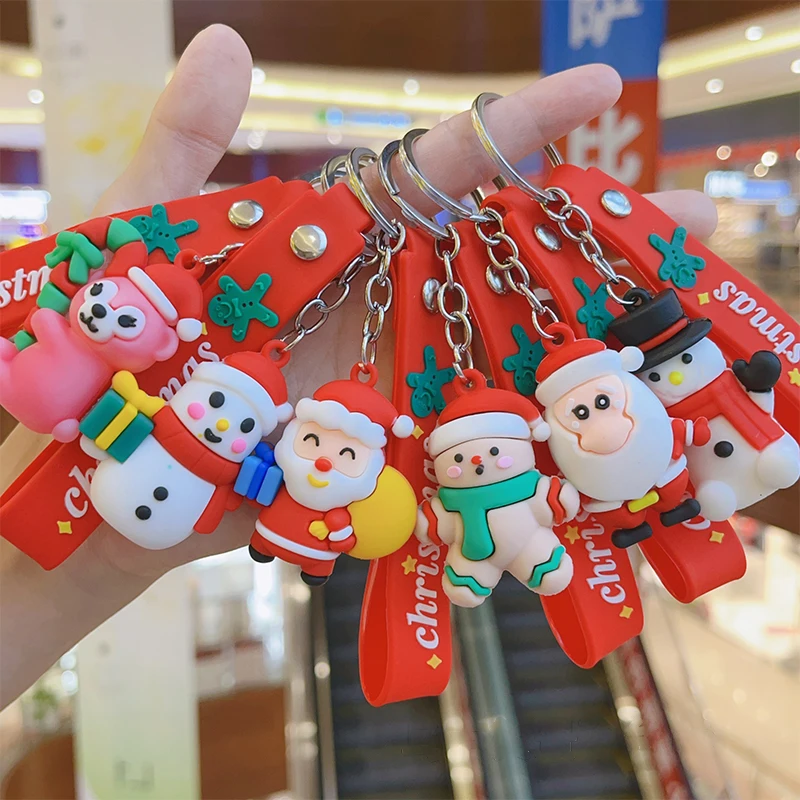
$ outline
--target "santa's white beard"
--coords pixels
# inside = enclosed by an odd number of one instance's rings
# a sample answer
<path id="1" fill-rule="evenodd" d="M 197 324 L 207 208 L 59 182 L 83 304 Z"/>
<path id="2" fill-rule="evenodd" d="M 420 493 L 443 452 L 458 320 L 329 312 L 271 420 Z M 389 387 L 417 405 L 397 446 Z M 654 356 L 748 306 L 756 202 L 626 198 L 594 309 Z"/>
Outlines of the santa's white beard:
<path id="1" fill-rule="evenodd" d="M 625 501 L 642 497 L 656 485 L 670 464 L 673 442 L 671 423 L 664 407 L 655 395 L 637 379 L 626 373 L 622 378 L 627 392 L 626 414 L 634 420 L 634 426 L 625 445 L 615 453 L 607 454 L 590 453 L 579 448 L 577 435 L 565 429 L 555 417 L 551 407 L 545 410 L 544 417 L 551 427 L 551 436 L 547 442 L 555 462 L 567 480 L 586 496 L 603 501 Z"/>
<path id="2" fill-rule="evenodd" d="M 356 501 L 364 499 L 372 494 L 375 490 L 378 478 L 385 464 L 385 457 L 382 449 L 373 450 L 363 475 L 356 478 L 349 477 L 334 469 L 322 474 L 314 469 L 314 460 L 302 458 L 295 453 L 294 444 L 296 433 L 301 424 L 298 420 L 293 420 L 286 428 L 275 448 L 275 455 L 278 466 L 283 470 L 285 487 L 292 499 L 304 507 L 317 511 L 328 511 L 335 508 L 343 508 Z M 329 483 L 326 487 L 313 487 L 308 480 L 309 474 Z"/>

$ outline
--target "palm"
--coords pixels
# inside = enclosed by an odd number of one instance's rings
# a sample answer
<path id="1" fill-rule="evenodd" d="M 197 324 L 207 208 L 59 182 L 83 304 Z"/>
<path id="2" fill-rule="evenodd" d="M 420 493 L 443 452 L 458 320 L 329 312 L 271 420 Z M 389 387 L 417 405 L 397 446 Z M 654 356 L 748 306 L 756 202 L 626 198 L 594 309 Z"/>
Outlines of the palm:
<path id="1" fill-rule="evenodd" d="M 104 193 L 96 210 L 99 215 L 196 194 L 224 152 L 237 127 L 248 97 L 252 62 L 245 44 L 231 29 L 215 25 L 199 34 L 184 54 L 173 78 L 154 110 L 142 145 L 125 173 Z M 514 162 L 592 119 L 614 104 L 620 92 L 620 80 L 611 69 L 597 64 L 546 78 L 488 107 L 487 118 L 503 153 Z M 148 551 L 137 547 L 104 524 L 59 571 L 62 577 L 86 586 L 87 578 L 111 567 L 131 578 L 150 579 L 182 563 L 247 544 L 256 512 L 245 507 L 227 518 L 212 536 L 195 536 L 167 551 Z M 494 177 L 493 166 L 473 133 L 468 115 L 460 114 L 437 126 L 418 141 L 415 151 L 422 168 L 434 184 L 451 195 L 460 196 Z M 349 305 L 331 318 L 325 333 L 300 346 L 287 372 L 291 398 L 308 394 L 321 383 L 344 374 L 357 357 L 363 312 L 356 290 Z M 655 201 L 695 235 L 708 236 L 716 223 L 713 205 L 698 192 L 674 192 L 657 194 Z M 18 427 L 3 447 L 5 484 L 42 448 L 42 438 Z M 386 333 L 381 341 L 378 363 L 384 376 L 391 375 L 392 334 Z M 408 182 L 400 182 L 405 196 L 427 214 L 438 210 Z M 375 175 L 367 175 L 367 181 L 376 187 Z"/>

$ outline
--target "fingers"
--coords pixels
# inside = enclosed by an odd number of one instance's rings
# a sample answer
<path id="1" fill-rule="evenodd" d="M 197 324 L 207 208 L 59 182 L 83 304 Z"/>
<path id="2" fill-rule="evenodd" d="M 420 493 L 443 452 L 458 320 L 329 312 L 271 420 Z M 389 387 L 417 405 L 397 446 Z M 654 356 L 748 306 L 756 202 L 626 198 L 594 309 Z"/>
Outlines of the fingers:
<path id="1" fill-rule="evenodd" d="M 714 232 L 717 222 L 717 211 L 713 200 L 699 191 L 685 190 L 674 190 L 647 195 L 645 196 L 681 225 L 685 227 L 691 234 L 701 239 L 708 238 Z"/>
<path id="2" fill-rule="evenodd" d="M 248 47 L 236 32 L 224 25 L 213 25 L 199 33 L 191 42 L 178 63 L 173 77 L 156 104 L 137 154 L 123 174 L 105 193 L 98 204 L 97 213 L 107 213 L 196 194 L 202 187 L 227 148 L 238 126 L 249 96 L 252 62 Z"/>
<path id="3" fill-rule="evenodd" d="M 588 122 L 615 104 L 621 92 L 621 80 L 613 69 L 604 65 L 590 65 L 549 76 L 487 106 L 485 114 L 487 126 L 503 155 L 513 163 Z M 436 126 L 415 142 L 415 152 L 421 171 L 432 184 L 441 190 L 456 197 L 464 195 L 497 175 L 497 167 L 485 151 L 473 129 L 469 112 L 464 112 Z M 393 169 L 404 197 L 424 213 L 436 213 L 439 209 L 420 192 L 396 161 Z M 380 185 L 373 167 L 364 174 L 372 190 L 380 192 Z"/>

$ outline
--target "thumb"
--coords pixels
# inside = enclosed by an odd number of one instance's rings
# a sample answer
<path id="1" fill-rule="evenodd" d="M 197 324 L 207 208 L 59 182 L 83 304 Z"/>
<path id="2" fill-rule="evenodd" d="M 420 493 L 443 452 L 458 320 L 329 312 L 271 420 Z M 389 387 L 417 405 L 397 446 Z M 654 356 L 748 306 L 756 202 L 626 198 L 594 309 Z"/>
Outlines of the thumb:
<path id="1" fill-rule="evenodd" d="M 140 146 L 130 165 L 102 196 L 94 211 L 105 214 L 196 194 L 202 187 L 226 150 L 237 129 L 248 99 L 251 81 L 252 59 L 246 44 L 234 30 L 224 25 L 213 25 L 196 35 L 181 57 L 172 78 L 155 105 Z"/>

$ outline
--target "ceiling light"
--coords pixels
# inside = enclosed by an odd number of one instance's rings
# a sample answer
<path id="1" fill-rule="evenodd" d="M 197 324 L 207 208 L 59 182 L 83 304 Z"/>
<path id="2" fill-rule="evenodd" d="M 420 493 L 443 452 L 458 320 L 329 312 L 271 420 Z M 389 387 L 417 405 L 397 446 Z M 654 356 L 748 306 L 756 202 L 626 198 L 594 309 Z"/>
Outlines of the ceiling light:
<path id="1" fill-rule="evenodd" d="M 30 102 L 35 105 L 38 105 L 42 103 L 44 99 L 44 94 L 42 90 L 38 89 L 30 89 L 27 94 L 27 97 Z"/>
<path id="2" fill-rule="evenodd" d="M 791 62 L 790 69 L 794 74 L 800 74 L 800 59 L 796 59 Z"/>
<path id="3" fill-rule="evenodd" d="M 753 42 L 758 41 L 763 37 L 764 32 L 762 27 L 757 25 L 753 25 L 748 27 L 745 31 L 745 38 L 749 41 Z"/>
<path id="4" fill-rule="evenodd" d="M 772 167 L 777 163 L 778 159 L 778 155 L 775 151 L 769 150 L 762 154 L 761 158 L 761 162 L 764 166 L 768 167 Z"/>
<path id="5" fill-rule="evenodd" d="M 706 91 L 711 94 L 718 94 L 722 92 L 724 87 L 724 80 L 717 78 L 713 78 L 706 82 L 705 87 Z"/>
<path id="6" fill-rule="evenodd" d="M 796 160 L 800 161 L 800 147 L 797 151 L 796 149 L 795 156 Z"/>
<path id="7" fill-rule="evenodd" d="M 413 96 L 417 95 L 420 89 L 420 85 L 418 81 L 413 78 L 409 78 L 404 82 L 403 89 L 406 95 Z"/>
<path id="8" fill-rule="evenodd" d="M 247 137 L 247 144 L 250 149 L 257 150 L 263 146 L 265 132 L 261 130 L 252 130 Z"/>
<path id="9" fill-rule="evenodd" d="M 732 151 L 730 147 L 731 146 L 723 145 L 716 150 L 716 155 L 719 160 L 726 160 L 730 158 Z"/>
<path id="10" fill-rule="evenodd" d="M 769 172 L 769 168 L 762 163 L 757 163 L 753 170 L 753 174 L 757 177 L 761 178 L 766 176 Z"/>
<path id="11" fill-rule="evenodd" d="M 252 71 L 252 75 L 251 82 L 256 85 L 260 85 L 264 83 L 266 79 L 266 73 L 262 68 L 258 67 L 253 67 Z"/>
<path id="12" fill-rule="evenodd" d="M 338 131 L 332 131 L 327 134 L 327 141 L 332 145 L 337 145 L 341 143 L 343 138 L 342 133 Z"/>

